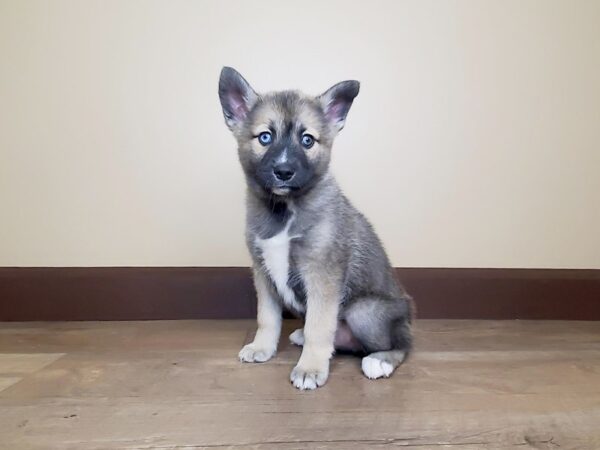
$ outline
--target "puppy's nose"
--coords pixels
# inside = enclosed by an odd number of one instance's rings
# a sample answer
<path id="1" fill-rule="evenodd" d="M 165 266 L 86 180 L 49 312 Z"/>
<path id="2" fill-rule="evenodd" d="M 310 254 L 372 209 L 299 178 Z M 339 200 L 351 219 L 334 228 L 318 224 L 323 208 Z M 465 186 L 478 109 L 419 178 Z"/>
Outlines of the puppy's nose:
<path id="1" fill-rule="evenodd" d="M 288 181 L 294 177 L 295 172 L 291 165 L 283 163 L 285 164 L 279 164 L 273 167 L 273 172 L 276 178 L 281 181 Z"/>

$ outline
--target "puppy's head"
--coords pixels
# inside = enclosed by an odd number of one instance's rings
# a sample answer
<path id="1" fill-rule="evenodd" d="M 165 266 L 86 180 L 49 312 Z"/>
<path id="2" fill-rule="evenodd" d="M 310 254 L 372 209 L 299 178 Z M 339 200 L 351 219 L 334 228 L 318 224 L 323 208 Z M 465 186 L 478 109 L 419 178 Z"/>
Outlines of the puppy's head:
<path id="1" fill-rule="evenodd" d="M 283 196 L 299 196 L 306 192 L 319 181 L 327 171 L 334 137 L 343 128 L 347 114 L 359 90 L 359 81 L 344 81 L 335 85 L 318 97 L 308 96 L 295 91 L 283 91 L 258 95 L 237 71 L 228 67 L 223 67 L 219 83 L 219 95 L 226 123 L 238 141 L 238 152 L 249 186 L 259 194 Z"/>

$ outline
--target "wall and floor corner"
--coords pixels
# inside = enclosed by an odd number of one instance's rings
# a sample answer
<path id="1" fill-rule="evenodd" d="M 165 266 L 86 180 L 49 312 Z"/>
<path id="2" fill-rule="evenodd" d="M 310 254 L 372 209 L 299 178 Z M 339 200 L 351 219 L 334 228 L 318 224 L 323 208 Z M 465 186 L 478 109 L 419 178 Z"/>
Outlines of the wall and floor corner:
<path id="1" fill-rule="evenodd" d="M 341 79 L 361 79 L 362 89 L 335 146 L 332 168 L 350 199 L 372 220 L 390 255 L 403 280 L 414 295 L 422 317 L 600 319 L 600 82 L 600 2 L 484 2 L 382 1 L 378 3 L 306 0 L 307 20 L 292 3 L 231 1 L 227 8 L 214 1 L 134 2 L 0 1 L 0 320 L 107 319 L 210 317 L 250 317 L 254 309 L 243 232 L 243 181 L 233 142 L 224 125 L 215 87 L 221 66 L 236 66 L 258 90 L 297 88 L 317 94 Z"/>

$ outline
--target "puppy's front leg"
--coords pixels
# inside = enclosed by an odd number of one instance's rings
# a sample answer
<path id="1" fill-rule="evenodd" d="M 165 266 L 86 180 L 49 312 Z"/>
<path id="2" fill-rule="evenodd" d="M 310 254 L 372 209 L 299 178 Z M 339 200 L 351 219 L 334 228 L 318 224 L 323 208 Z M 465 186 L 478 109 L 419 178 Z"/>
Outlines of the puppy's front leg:
<path id="1" fill-rule="evenodd" d="M 307 295 L 307 306 L 304 330 L 304 345 L 301 356 L 296 366 L 292 371 L 290 377 L 291 381 L 295 387 L 302 390 L 307 389 L 314 389 L 325 384 L 329 373 L 329 361 L 334 351 L 334 338 L 337 324 L 339 305 L 339 286 L 338 277 L 320 272 L 311 271 L 304 278 Z"/>
<path id="2" fill-rule="evenodd" d="M 257 293 L 257 315 L 258 329 L 255 338 L 253 342 L 243 347 L 239 353 L 239 359 L 243 362 L 264 362 L 268 360 L 275 354 L 281 331 L 282 315 L 282 307 L 279 301 L 273 297 L 264 274 L 260 268 L 254 268 L 254 282 Z"/>

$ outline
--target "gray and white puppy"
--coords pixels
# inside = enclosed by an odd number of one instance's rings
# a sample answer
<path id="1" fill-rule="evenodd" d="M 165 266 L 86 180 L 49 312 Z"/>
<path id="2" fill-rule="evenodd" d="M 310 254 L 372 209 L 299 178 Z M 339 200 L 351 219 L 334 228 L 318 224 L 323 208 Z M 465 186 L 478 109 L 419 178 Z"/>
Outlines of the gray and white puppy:
<path id="1" fill-rule="evenodd" d="M 219 95 L 226 123 L 237 139 L 239 158 L 247 180 L 247 243 L 254 263 L 253 271 L 258 300 L 258 328 L 254 341 L 242 348 L 238 356 L 242 362 L 265 362 L 275 354 L 281 331 L 283 307 L 304 319 L 304 328 L 295 331 L 289 336 L 292 343 L 303 346 L 302 354 L 290 377 L 294 386 L 300 389 L 314 389 L 324 384 L 328 377 L 330 359 L 335 350 L 363 353 L 362 371 L 369 379 L 388 377 L 406 357 L 411 347 L 411 299 L 396 280 L 383 247 L 370 224 L 349 202 L 328 170 L 332 145 L 336 135 L 343 128 L 347 114 L 359 90 L 359 81 L 345 81 L 335 85 L 317 98 L 294 91 L 257 94 L 240 74 L 226 66 L 220 74 Z"/>

